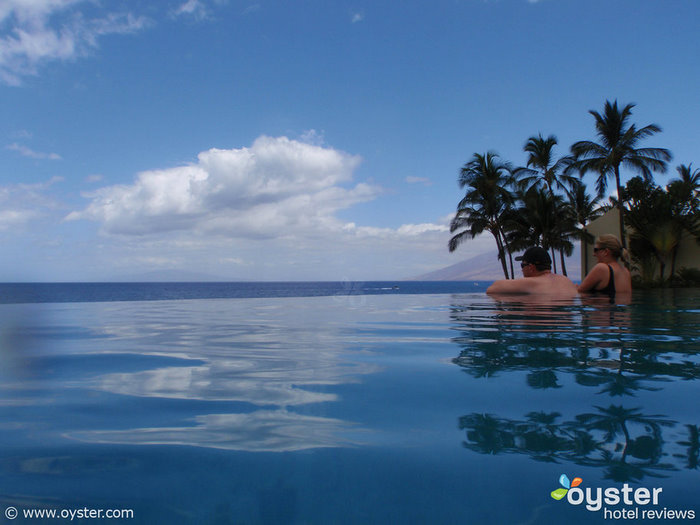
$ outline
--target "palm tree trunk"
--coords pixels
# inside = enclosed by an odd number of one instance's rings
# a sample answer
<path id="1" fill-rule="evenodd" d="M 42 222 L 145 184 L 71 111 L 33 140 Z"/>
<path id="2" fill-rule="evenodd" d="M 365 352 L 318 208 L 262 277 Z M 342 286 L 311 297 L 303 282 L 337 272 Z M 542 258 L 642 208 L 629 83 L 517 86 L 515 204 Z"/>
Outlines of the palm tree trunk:
<path id="1" fill-rule="evenodd" d="M 673 278 L 675 271 L 676 262 L 680 240 L 679 243 L 675 245 L 672 251 L 671 261 L 670 278 Z"/>
<path id="2" fill-rule="evenodd" d="M 492 233 L 496 240 L 498 252 L 498 257 L 502 265 L 502 268 L 504 273 L 505 279 L 509 279 L 508 271 L 505 259 L 505 255 L 504 250 L 503 243 L 498 230 L 492 231 Z"/>
<path id="3" fill-rule="evenodd" d="M 587 233 L 587 228 L 585 224 L 583 224 L 583 231 L 582 242 L 584 254 L 583 257 L 583 271 L 581 276 L 582 280 L 587 275 L 589 270 L 588 267 L 588 240 L 586 235 Z"/>
<path id="4" fill-rule="evenodd" d="M 564 251 L 563 249 L 559 251 L 560 255 L 560 258 L 562 270 L 563 275 L 568 277 L 567 271 L 566 268 L 564 255 Z"/>
<path id="5" fill-rule="evenodd" d="M 557 271 L 556 258 L 554 248 L 550 248 L 551 253 L 551 257 L 553 265 L 553 272 L 556 273 L 557 273 Z"/>
<path id="6" fill-rule="evenodd" d="M 511 278 L 514 279 L 515 277 L 513 262 L 512 251 L 510 247 L 505 234 L 501 231 L 500 234 L 501 234 L 504 246 L 509 258 Z"/>
<path id="7" fill-rule="evenodd" d="M 513 258 L 512 249 L 511 251 L 509 247 L 508 252 L 510 265 L 511 273 L 512 278 L 514 279 L 514 269 Z"/>
<path id="8" fill-rule="evenodd" d="M 665 266 L 666 266 L 664 258 L 657 252 L 656 255 L 657 260 L 659 263 L 659 279 L 660 283 L 663 283 L 664 279 L 665 270 Z"/>
<path id="9" fill-rule="evenodd" d="M 621 200 L 622 190 L 620 179 L 619 165 L 615 165 L 615 174 L 617 189 L 617 204 L 619 215 L 619 225 L 620 241 L 623 249 L 627 248 L 625 233 L 624 216 L 624 207 Z"/>

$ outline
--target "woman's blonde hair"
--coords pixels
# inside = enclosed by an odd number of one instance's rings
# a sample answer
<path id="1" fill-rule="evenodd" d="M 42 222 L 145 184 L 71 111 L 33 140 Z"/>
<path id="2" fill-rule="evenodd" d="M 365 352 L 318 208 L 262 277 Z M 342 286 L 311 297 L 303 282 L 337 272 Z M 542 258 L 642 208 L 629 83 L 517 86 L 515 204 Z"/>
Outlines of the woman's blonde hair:
<path id="1" fill-rule="evenodd" d="M 628 261 L 629 256 L 627 250 L 623 248 L 621 242 L 615 235 L 609 234 L 603 234 L 598 237 L 596 241 L 597 246 L 603 249 L 608 249 L 613 257 L 617 259 L 621 257 L 624 261 Z"/>

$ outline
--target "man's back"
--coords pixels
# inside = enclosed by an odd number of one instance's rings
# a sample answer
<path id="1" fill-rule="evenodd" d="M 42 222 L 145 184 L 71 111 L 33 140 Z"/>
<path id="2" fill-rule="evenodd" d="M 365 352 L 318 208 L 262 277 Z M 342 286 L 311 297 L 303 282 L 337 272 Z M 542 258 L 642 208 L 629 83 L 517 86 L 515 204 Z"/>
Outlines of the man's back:
<path id="1" fill-rule="evenodd" d="M 576 285 L 569 279 L 562 275 L 550 273 L 546 273 L 541 275 L 527 278 L 523 278 L 530 289 L 527 293 L 547 294 L 560 296 L 575 297 L 578 293 Z"/>
<path id="2" fill-rule="evenodd" d="M 520 262 L 524 278 L 510 280 L 506 279 L 495 281 L 485 292 L 491 294 L 536 294 L 560 297 L 575 297 L 578 292 L 577 287 L 567 277 L 551 273 L 551 259 L 547 251 L 541 247 L 536 246 L 529 248 L 521 257 L 516 257 Z"/>
<path id="3" fill-rule="evenodd" d="M 559 297 L 574 297 L 578 294 L 576 285 L 570 280 L 567 277 L 549 272 L 545 272 L 539 275 L 511 280 L 501 280 L 495 282 L 485 291 L 490 294 L 532 294 L 553 295 Z"/>

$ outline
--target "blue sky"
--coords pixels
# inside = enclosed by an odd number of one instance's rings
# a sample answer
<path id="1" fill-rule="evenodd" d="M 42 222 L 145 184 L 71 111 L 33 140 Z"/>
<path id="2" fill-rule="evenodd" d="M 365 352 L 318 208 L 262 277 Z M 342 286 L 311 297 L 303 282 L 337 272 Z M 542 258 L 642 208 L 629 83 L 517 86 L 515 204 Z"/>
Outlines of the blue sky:
<path id="1" fill-rule="evenodd" d="M 658 123 L 664 130 L 646 144 L 670 149 L 674 156 L 669 174 L 657 177 L 662 184 L 674 176 L 677 164 L 700 163 L 700 74 L 696 40 L 700 2 L 685 0 L 504 0 L 372 1 L 165 0 L 157 2 L 80 0 L 1 0 L 0 17 L 0 281 L 111 280 L 157 272 L 187 271 L 224 279 L 289 280 L 362 280 L 403 278 L 434 270 L 493 249 L 493 239 L 483 235 L 448 254 L 448 222 L 461 195 L 456 182 L 459 169 L 474 153 L 493 150 L 516 165 L 526 162 L 522 147 L 529 136 L 556 134 L 562 156 L 574 141 L 594 138 L 590 109 L 601 110 L 606 99 L 636 104 L 632 120 L 639 125 Z"/>

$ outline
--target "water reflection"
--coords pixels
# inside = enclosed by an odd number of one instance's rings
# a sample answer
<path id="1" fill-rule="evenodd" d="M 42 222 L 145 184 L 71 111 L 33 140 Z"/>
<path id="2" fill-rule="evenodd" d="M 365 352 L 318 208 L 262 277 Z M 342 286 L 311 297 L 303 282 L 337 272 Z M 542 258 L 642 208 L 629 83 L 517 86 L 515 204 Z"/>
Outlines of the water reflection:
<path id="1" fill-rule="evenodd" d="M 350 440 L 341 438 L 342 432 L 347 430 L 352 426 L 344 421 L 328 418 L 306 416 L 283 410 L 266 410 L 245 414 L 209 414 L 195 417 L 195 426 L 168 428 L 159 427 L 131 429 L 123 431 L 102 431 L 72 432 L 67 437 L 97 443 L 109 443 L 151 445 L 192 445 L 211 448 L 263 452 L 297 451 L 306 449 L 334 447 L 353 444 Z"/>
<path id="2" fill-rule="evenodd" d="M 465 431 L 464 447 L 483 454 L 518 453 L 537 461 L 574 464 L 602 468 L 605 478 L 620 482 L 639 481 L 648 476 L 662 476 L 671 471 L 698 468 L 698 428 L 694 414 L 686 412 L 687 402 L 674 387 L 700 378 L 697 308 L 690 295 L 639 294 L 628 304 L 613 304 L 593 299 L 543 303 L 531 298 L 462 303 L 454 300 L 451 311 L 452 328 L 458 333 L 452 340 L 462 348 L 453 361 L 475 380 L 523 381 L 521 388 L 541 391 L 555 401 L 563 389 L 576 389 L 576 397 L 569 395 L 566 410 L 572 413 L 567 418 L 560 411 L 524 410 L 522 418 L 481 412 L 466 414 L 459 419 L 459 428 Z M 650 412 L 645 407 L 650 401 L 677 412 L 674 416 Z M 645 403 L 635 400 L 644 392 Z"/>
<path id="3" fill-rule="evenodd" d="M 359 432 L 352 423 L 325 416 L 324 404 L 337 401 L 333 386 L 357 382 L 362 376 L 378 372 L 379 366 L 349 359 L 341 328 L 331 319 L 347 307 L 338 303 L 321 312 L 311 301 L 295 300 L 294 306 L 279 299 L 274 301 L 216 301 L 36 306 L 52 312 L 38 322 L 17 323 L 1 327 L 4 341 L 1 364 L 14 364 L 0 386 L 0 407 L 27 406 L 36 412 L 37 418 L 64 438 L 94 443 L 165 444 L 252 451 L 288 451 L 350 445 L 349 432 Z M 39 409 L 44 404 L 53 404 L 63 411 L 78 407 L 95 415 L 69 422 L 58 413 Z M 117 419 L 108 418 L 109 407 L 124 415 Z M 166 412 L 159 408 L 166 402 L 170 403 Z"/>

